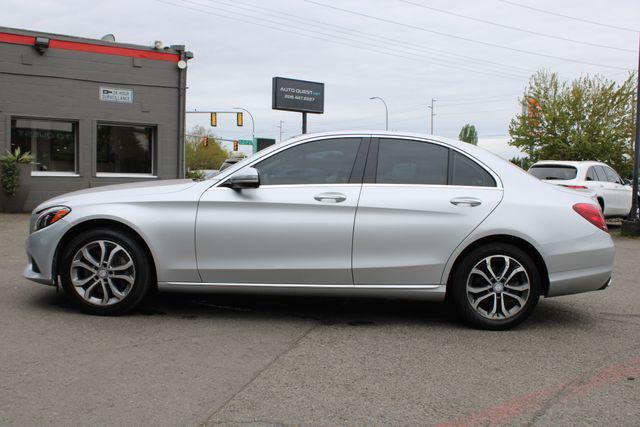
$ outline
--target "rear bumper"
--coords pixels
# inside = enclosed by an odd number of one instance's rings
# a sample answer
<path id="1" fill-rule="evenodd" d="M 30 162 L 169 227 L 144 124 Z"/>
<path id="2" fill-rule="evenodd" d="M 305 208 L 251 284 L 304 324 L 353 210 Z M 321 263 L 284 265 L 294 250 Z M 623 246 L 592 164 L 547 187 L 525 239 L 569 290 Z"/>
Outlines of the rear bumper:
<path id="1" fill-rule="evenodd" d="M 613 269 L 615 248 L 611 237 L 606 233 L 598 231 L 588 238 L 578 242 L 566 242 L 566 245 L 557 245 L 555 255 L 547 258 L 549 273 L 549 288 L 546 296 L 550 297 L 594 291 L 606 288 L 610 283 Z M 567 252 L 568 247 L 574 248 Z"/>
<path id="2" fill-rule="evenodd" d="M 597 267 L 588 269 L 557 273 L 550 275 L 550 284 L 547 296 L 550 297 L 600 290 L 607 288 L 611 282 L 611 268 L 603 267 Z"/>

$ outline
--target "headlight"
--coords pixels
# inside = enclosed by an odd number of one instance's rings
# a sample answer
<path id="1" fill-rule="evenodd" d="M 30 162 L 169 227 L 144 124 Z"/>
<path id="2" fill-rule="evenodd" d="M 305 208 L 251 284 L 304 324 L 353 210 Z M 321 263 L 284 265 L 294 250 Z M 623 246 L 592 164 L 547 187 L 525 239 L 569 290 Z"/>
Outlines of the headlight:
<path id="1" fill-rule="evenodd" d="M 36 219 L 33 231 L 37 231 L 55 223 L 67 215 L 71 212 L 71 208 L 64 206 L 57 206 L 48 208 L 38 213 L 37 219 Z"/>

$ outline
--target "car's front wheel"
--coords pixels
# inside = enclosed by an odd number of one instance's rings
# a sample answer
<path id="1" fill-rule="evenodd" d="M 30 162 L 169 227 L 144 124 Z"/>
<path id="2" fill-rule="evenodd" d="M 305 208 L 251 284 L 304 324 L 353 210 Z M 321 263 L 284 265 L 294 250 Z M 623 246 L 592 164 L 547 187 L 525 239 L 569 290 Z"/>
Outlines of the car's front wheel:
<path id="1" fill-rule="evenodd" d="M 469 252 L 460 263 L 454 274 L 451 291 L 457 310 L 465 321 L 475 327 L 492 330 L 505 330 L 515 326 L 527 318 L 535 307 L 539 299 L 541 291 L 541 276 L 532 258 L 523 250 L 513 245 L 502 243 L 496 243 L 479 247 Z"/>
<path id="2" fill-rule="evenodd" d="M 63 289 L 80 309 L 90 314 L 101 315 L 116 315 L 128 312 L 141 302 L 151 287 L 152 273 L 145 249 L 138 240 L 126 233 L 118 230 L 99 228 L 81 233 L 70 240 L 61 253 L 59 272 Z"/>

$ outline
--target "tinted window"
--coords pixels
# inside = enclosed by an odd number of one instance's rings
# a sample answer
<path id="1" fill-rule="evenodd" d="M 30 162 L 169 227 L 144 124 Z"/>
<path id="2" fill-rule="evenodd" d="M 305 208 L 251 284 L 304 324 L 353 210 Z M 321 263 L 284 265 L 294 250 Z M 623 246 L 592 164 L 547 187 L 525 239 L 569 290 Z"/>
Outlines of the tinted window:
<path id="1" fill-rule="evenodd" d="M 597 175 L 598 175 L 599 181 L 606 181 L 608 180 L 605 172 L 603 167 L 601 166 L 594 166 L 594 169 Z"/>
<path id="2" fill-rule="evenodd" d="M 11 149 L 20 148 L 21 152 L 31 152 L 36 162 L 33 170 L 55 172 L 76 172 L 76 150 L 78 134 L 76 122 L 68 121 L 38 120 L 30 119 L 11 119 Z"/>
<path id="3" fill-rule="evenodd" d="M 612 168 L 607 167 L 603 167 L 604 170 L 607 178 L 607 181 L 616 183 L 620 183 L 620 180 L 616 172 L 611 169 Z"/>
<path id="4" fill-rule="evenodd" d="M 475 162 L 463 155 L 454 151 L 452 153 L 452 158 L 451 185 L 476 186 L 495 187 L 496 183 L 492 176 Z"/>
<path id="5" fill-rule="evenodd" d="M 310 184 L 333 184 L 348 183 L 353 167 L 361 138 L 343 138 L 314 141 L 295 146 L 284 150 L 253 166 L 260 172 L 261 185 Z"/>
<path id="6" fill-rule="evenodd" d="M 542 180 L 569 180 L 574 179 L 577 175 L 577 170 L 575 167 L 566 165 L 535 165 L 530 168 L 529 173 Z"/>
<path id="7" fill-rule="evenodd" d="M 131 173 L 152 174 L 152 154 L 153 127 L 140 126 L 105 124 L 98 124 L 97 129 L 97 172 L 110 173 Z"/>
<path id="8" fill-rule="evenodd" d="M 404 184 L 438 184 L 443 185 L 447 183 L 448 149 L 434 144 L 409 140 L 381 139 L 379 143 L 379 149 L 376 182 L 381 183 Z"/>
<path id="9" fill-rule="evenodd" d="M 598 181 L 599 179 L 594 168 L 595 167 L 590 167 L 587 172 L 586 176 L 586 180 L 589 181 Z"/>

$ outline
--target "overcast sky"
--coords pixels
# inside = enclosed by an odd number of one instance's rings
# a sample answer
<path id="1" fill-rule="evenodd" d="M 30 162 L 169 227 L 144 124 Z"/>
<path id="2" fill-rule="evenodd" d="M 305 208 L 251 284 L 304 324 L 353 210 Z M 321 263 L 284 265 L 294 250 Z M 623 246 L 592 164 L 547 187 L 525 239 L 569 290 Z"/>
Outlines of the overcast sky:
<path id="1" fill-rule="evenodd" d="M 298 113 L 271 110 L 271 78 L 276 75 L 325 83 L 325 115 L 309 115 L 309 132 L 345 129 L 384 129 L 384 105 L 371 96 L 384 97 L 390 110 L 390 130 L 429 132 L 429 101 L 435 97 L 434 133 L 455 138 L 464 123 L 473 123 L 478 129 L 481 145 L 505 157 L 518 153 L 506 145 L 509 121 L 520 109 L 518 101 L 532 73 L 541 68 L 557 71 L 564 80 L 596 72 L 618 81 L 625 78 L 628 70 L 637 68 L 638 33 L 629 30 L 640 28 L 640 0 L 480 0 L 268 0 L 113 0 L 100 2 L 83 0 L 0 0 L 2 15 L 0 25 L 94 38 L 113 33 L 119 42 L 152 45 L 155 39 L 168 44 L 185 44 L 195 55 L 188 68 L 187 109 L 209 110 L 245 107 L 255 115 L 257 136 L 279 138 L 279 122 L 283 120 L 284 139 L 300 133 L 301 119 Z M 250 118 L 245 119 L 245 128 L 236 128 L 234 116 L 219 117 L 218 136 L 226 138 L 251 137 Z M 191 115 L 186 125 L 208 124 L 208 118 Z M 532 7 L 559 14 L 555 15 L 520 6 Z"/>

